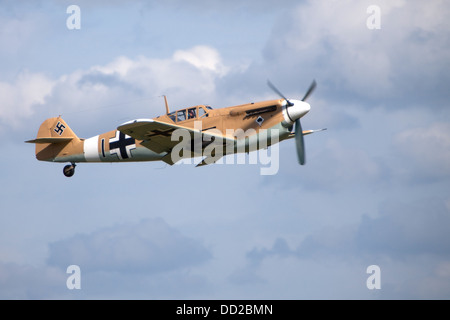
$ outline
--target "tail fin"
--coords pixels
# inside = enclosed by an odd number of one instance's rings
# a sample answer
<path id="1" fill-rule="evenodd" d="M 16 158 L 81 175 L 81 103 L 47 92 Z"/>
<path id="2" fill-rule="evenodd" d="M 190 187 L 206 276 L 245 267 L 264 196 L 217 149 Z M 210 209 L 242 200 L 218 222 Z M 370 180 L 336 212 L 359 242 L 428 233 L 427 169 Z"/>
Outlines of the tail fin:
<path id="1" fill-rule="evenodd" d="M 68 156 L 77 152 L 76 147 L 79 146 L 81 141 L 67 124 L 61 117 L 56 117 L 45 120 L 40 127 L 36 139 L 25 141 L 27 143 L 36 143 L 36 157 L 38 160 L 51 161 L 58 157 Z"/>

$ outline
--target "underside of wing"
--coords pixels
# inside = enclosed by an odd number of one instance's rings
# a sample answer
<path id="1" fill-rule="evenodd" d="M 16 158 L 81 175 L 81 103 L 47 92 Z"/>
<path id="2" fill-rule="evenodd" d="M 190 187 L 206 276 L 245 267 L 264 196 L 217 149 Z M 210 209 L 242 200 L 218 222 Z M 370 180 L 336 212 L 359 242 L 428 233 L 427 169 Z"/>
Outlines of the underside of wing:
<path id="1" fill-rule="evenodd" d="M 200 141 L 200 150 L 201 150 L 211 143 L 215 142 L 225 145 L 230 142 L 234 143 L 234 139 L 226 137 L 216 132 L 206 132 L 206 130 L 185 127 L 158 121 L 153 119 L 138 119 L 123 124 L 116 129 L 121 132 L 134 138 L 137 140 L 141 140 L 141 145 L 157 153 L 166 153 L 168 154 L 161 159 L 169 164 L 173 165 L 171 154 L 173 148 L 183 140 L 184 143 L 189 142 L 194 150 L 194 141 Z"/>
<path id="2" fill-rule="evenodd" d="M 116 128 L 123 133 L 132 137 L 137 140 L 142 140 L 141 144 L 146 147 L 157 153 L 169 152 L 179 141 L 171 141 L 171 134 L 179 127 L 175 126 L 171 126 L 167 124 L 150 119 L 138 119 L 126 123 Z"/>

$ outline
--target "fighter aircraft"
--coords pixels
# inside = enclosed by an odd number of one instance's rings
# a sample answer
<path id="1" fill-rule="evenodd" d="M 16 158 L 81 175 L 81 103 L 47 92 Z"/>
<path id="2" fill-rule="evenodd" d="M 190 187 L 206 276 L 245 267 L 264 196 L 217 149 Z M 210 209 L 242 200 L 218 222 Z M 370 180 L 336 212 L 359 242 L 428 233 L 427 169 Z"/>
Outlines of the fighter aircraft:
<path id="1" fill-rule="evenodd" d="M 306 101 L 316 87 L 315 79 L 301 100 L 286 98 L 268 79 L 267 84 L 282 99 L 255 102 L 217 109 L 207 105 L 199 105 L 170 112 L 166 96 L 164 95 L 166 114 L 150 119 L 138 119 L 126 122 L 111 131 L 86 139 L 79 138 L 60 116 L 45 120 L 40 126 L 36 139 L 25 141 L 36 144 L 35 150 L 36 158 L 41 161 L 58 162 L 70 162 L 63 169 L 64 176 L 69 177 L 74 175 L 77 162 L 109 162 L 163 161 L 171 166 L 181 159 L 199 157 L 203 158 L 196 166 L 201 166 L 213 163 L 225 155 L 257 150 L 288 139 L 295 138 L 298 161 L 302 166 L 306 163 L 304 140 L 304 136 L 324 129 L 303 131 L 299 120 L 309 112 L 311 107 Z"/>

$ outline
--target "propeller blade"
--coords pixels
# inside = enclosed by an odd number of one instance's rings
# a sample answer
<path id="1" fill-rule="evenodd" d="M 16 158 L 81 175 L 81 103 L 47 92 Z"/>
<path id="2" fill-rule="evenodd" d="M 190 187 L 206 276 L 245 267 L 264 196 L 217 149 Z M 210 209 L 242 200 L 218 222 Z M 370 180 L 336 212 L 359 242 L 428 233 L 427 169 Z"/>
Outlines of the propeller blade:
<path id="1" fill-rule="evenodd" d="M 305 156 L 305 150 L 303 133 L 300 121 L 298 118 L 295 122 L 295 139 L 297 152 L 298 160 L 300 164 L 300 165 L 304 165 L 306 161 Z"/>
<path id="2" fill-rule="evenodd" d="M 308 90 L 302 100 L 303 101 L 304 101 L 309 97 L 316 87 L 316 82 L 314 79 L 313 81 L 308 89 Z"/>
<path id="3" fill-rule="evenodd" d="M 269 80 L 267 80 L 267 83 L 270 88 L 282 98 L 287 102 L 288 106 L 290 106 L 295 105 L 287 99 Z"/>

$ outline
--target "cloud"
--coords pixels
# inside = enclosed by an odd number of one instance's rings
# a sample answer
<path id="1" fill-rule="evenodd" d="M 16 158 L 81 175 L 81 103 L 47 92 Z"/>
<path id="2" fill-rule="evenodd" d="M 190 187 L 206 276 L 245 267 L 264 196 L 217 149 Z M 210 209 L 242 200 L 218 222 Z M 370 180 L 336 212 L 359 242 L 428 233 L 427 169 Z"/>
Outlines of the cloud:
<path id="1" fill-rule="evenodd" d="M 295 149 L 295 144 L 291 141 L 283 142 L 283 147 L 280 151 L 281 160 L 279 175 L 286 178 L 283 180 L 277 180 L 274 182 L 281 182 L 283 186 L 293 188 L 300 188 L 304 190 L 327 192 L 337 192 L 344 193 L 350 190 L 354 193 L 356 187 L 358 191 L 363 190 L 371 190 L 383 183 L 382 179 L 386 174 L 386 169 L 382 161 L 375 155 L 354 141 L 352 145 L 349 145 L 350 140 L 336 130 L 331 129 L 327 131 L 314 134 L 315 135 L 305 137 L 307 164 L 300 168 L 296 160 Z M 359 129 L 357 134 L 361 134 Z"/>
<path id="2" fill-rule="evenodd" d="M 0 13 L 0 45 L 3 49 L 0 53 L 0 57 L 7 59 L 16 58 L 29 50 L 30 44 L 34 44 L 35 38 L 38 32 L 47 29 L 49 23 L 46 15 L 39 11 L 41 4 L 37 4 L 38 1 L 34 2 L 29 1 L 18 3 L 13 3 L 9 1 L 2 1 L 2 7 L 3 9 Z"/>
<path id="3" fill-rule="evenodd" d="M 413 201 L 406 205 L 398 204 L 384 206 L 377 217 L 371 217 L 367 215 L 362 215 L 359 224 L 344 226 L 340 228 L 326 228 L 316 233 L 308 235 L 295 250 L 284 249 L 285 252 L 295 253 L 300 258 L 310 258 L 319 255 L 323 256 L 334 255 L 353 257 L 368 255 L 382 255 L 394 259 L 410 256 L 423 255 L 450 256 L 450 212 L 443 202 L 437 199 L 426 198 Z M 274 248 L 266 253 L 280 252 Z"/>
<path id="4" fill-rule="evenodd" d="M 0 299 L 11 299 L 15 300 L 19 299 L 41 299 L 44 297 L 48 299 L 62 299 L 67 292 L 65 284 L 66 284 L 66 273 L 58 268 L 52 267 L 36 267 L 29 265 L 21 265 L 13 263 L 4 263 L 0 262 Z"/>
<path id="5" fill-rule="evenodd" d="M 379 179 L 382 171 L 381 167 L 370 153 L 357 147 L 347 146 L 335 139 L 330 139 L 322 152 L 322 158 L 319 154 L 314 161 L 318 161 L 317 166 L 322 166 L 323 169 L 321 177 L 311 177 L 311 184 L 318 183 L 322 185 L 327 185 L 336 189 L 347 187 L 352 187 L 364 181 L 370 183 Z M 326 181 L 313 181 L 318 178 L 320 180 L 326 179 Z"/>
<path id="6" fill-rule="evenodd" d="M 190 92 L 207 94 L 214 90 L 214 82 L 215 78 L 225 75 L 228 69 L 222 62 L 219 52 L 214 48 L 207 46 L 196 46 L 185 50 L 176 50 L 171 58 L 161 59 L 156 59 L 140 56 L 133 60 L 126 57 L 119 57 L 112 62 L 103 66 L 95 66 L 91 68 L 90 72 L 111 75 L 115 75 L 125 82 L 134 85 L 142 90 L 156 94 L 175 88 L 182 91 L 190 89 Z"/>
<path id="7" fill-rule="evenodd" d="M 234 271 L 230 276 L 230 280 L 242 285 L 251 284 L 264 286 L 275 283 L 289 282 L 323 286 L 318 297 L 340 298 L 373 298 L 365 288 L 366 267 L 373 264 L 379 265 L 382 272 L 382 289 L 379 296 L 390 299 L 445 299 L 450 291 L 449 273 L 450 249 L 450 211 L 441 200 L 428 198 L 412 201 L 406 205 L 390 204 L 383 207 L 375 218 L 363 215 L 359 223 L 342 225 L 342 227 L 326 227 L 306 235 L 298 245 L 289 244 L 285 237 L 277 237 L 270 248 L 255 247 L 247 252 L 247 265 Z M 289 267 L 298 269 L 283 276 L 281 271 Z M 305 294 L 309 299 L 318 293 L 314 290 Z M 291 291 L 296 290 L 292 283 L 288 286 Z M 361 294 L 358 289 L 354 285 L 360 285 Z M 330 293 L 331 288 L 336 291 Z"/>
<path id="8" fill-rule="evenodd" d="M 268 256 L 286 256 L 292 254 L 292 252 L 289 246 L 284 238 L 277 238 L 274 242 L 274 243 L 271 249 L 261 248 L 263 249 L 257 249 L 255 248 L 249 252 L 248 252 L 247 256 L 252 263 L 255 264 L 259 264 L 261 260 L 262 260 Z"/>
<path id="9" fill-rule="evenodd" d="M 51 93 L 52 89 L 55 84 L 54 80 L 50 79 L 42 73 L 31 73 L 27 71 L 24 71 L 17 76 L 14 83 L 0 82 L 0 95 L 2 100 L 0 106 L 0 124 L 3 126 L 9 126 L 14 127 L 21 123 L 23 120 L 28 118 L 34 114 L 36 109 L 43 106 Z"/>
<path id="10" fill-rule="evenodd" d="M 450 175 L 450 124 L 442 122 L 436 122 L 427 127 L 419 127 L 407 129 L 397 134 L 394 138 L 393 145 L 395 149 L 399 151 L 399 156 L 404 164 L 400 173 L 409 180 L 413 179 L 426 180 L 435 180 L 448 179 Z"/>
<path id="11" fill-rule="evenodd" d="M 321 1 L 308 1 L 298 6 L 279 21 L 264 50 L 265 64 L 274 66 L 278 74 L 284 74 L 284 81 L 299 81 L 298 77 L 310 79 L 315 78 L 322 84 L 323 92 L 330 98 L 348 102 L 356 101 L 368 106 L 380 105 L 401 108 L 412 105 L 421 106 L 425 103 L 431 108 L 443 108 L 450 97 L 444 85 L 449 82 L 449 66 L 448 62 L 450 37 L 450 30 L 446 21 L 450 8 L 448 4 L 442 1 L 430 5 L 421 2 L 391 1 L 377 1 L 381 11 L 381 30 L 371 30 L 367 28 L 366 21 L 369 16 L 366 11 L 367 7 L 373 3 L 369 1 L 354 1 L 348 0 L 331 2 Z"/>
<path id="12" fill-rule="evenodd" d="M 83 293 L 91 297 L 181 298 L 212 294 L 217 297 L 269 298 L 356 297 L 365 287 L 367 265 L 377 263 L 382 267 L 383 291 L 390 287 L 394 297 L 426 296 L 448 297 L 448 246 L 439 242 L 448 242 L 448 211 L 425 196 L 445 194 L 448 175 L 446 118 L 444 112 L 428 112 L 448 104 L 448 5 L 443 1 L 430 4 L 413 1 L 378 1 L 382 14 L 381 31 L 366 29 L 368 1 L 289 1 L 281 6 L 273 1 L 207 3 L 200 0 L 193 5 L 186 3 L 124 5 L 116 1 L 117 8 L 104 7 L 105 2 L 82 2 L 82 31 L 69 33 L 65 26 L 65 5 L 14 5 L 14 14 L 32 23 L 2 20 L 10 36 L 1 39 L 7 59 L 2 62 L 8 73 L 1 76 L 0 124 L 18 141 L 27 129 L 33 134 L 44 118 L 61 114 L 81 137 L 89 137 L 135 117 L 153 117 L 164 112 L 163 94 L 168 94 L 170 109 L 204 103 L 220 106 L 276 98 L 265 83 L 268 76 L 289 97 L 301 97 L 314 77 L 319 85 L 311 100 L 312 110 L 302 123 L 305 130 L 326 127 L 330 130 L 306 137 L 308 166 L 297 166 L 294 140 L 282 142 L 280 174 L 259 179 L 256 167 L 207 166 L 201 169 L 175 167 L 157 171 L 163 164 L 130 164 L 125 167 L 85 165 L 75 180 L 65 180 L 54 164 L 36 163 L 28 147 L 4 138 L 5 150 L 16 151 L 16 162 L 4 157 L 5 192 L 17 199 L 39 179 L 42 195 L 60 208 L 71 204 L 65 214 L 8 200 L 2 203 L 3 211 L 28 215 L 30 234 L 8 226 L 22 225 L 11 214 L 4 226 L 16 241 L 3 237 L 11 261 L 41 262 L 45 256 L 48 241 L 53 241 L 48 251 L 48 267 L 30 268 L 19 265 L 0 266 L 1 287 L 20 297 L 45 297 L 58 292 L 57 286 L 65 286 L 65 266 L 76 263 L 82 267 Z M 221 202 L 214 215 L 199 211 L 196 205 L 187 205 L 185 212 L 167 212 L 167 217 L 217 248 L 213 252 L 187 235 L 169 227 L 164 221 L 142 220 L 142 226 L 135 224 L 104 228 L 105 217 L 111 223 L 128 219 L 135 221 L 145 216 L 145 204 L 134 202 L 134 212 L 128 212 L 128 205 L 109 202 L 114 183 L 106 183 L 107 189 L 84 183 L 95 176 L 111 182 L 129 181 L 132 175 L 142 187 L 137 195 L 148 199 L 149 180 L 155 197 L 171 201 L 174 193 L 189 199 L 194 175 L 198 186 L 221 184 L 223 197 L 205 196 L 205 202 Z M 70 214 L 88 207 L 99 213 L 95 219 Z M 412 204 L 376 208 L 386 198 Z M 43 234 L 34 225 L 46 226 L 50 222 L 56 227 Z M 235 230 L 232 243 L 221 222 Z M 176 185 L 167 181 L 181 173 L 184 178 Z M 136 199 L 136 191 L 129 189 L 123 197 Z M 175 16 L 178 23 L 167 24 L 163 17 Z M 13 76 L 24 62 L 30 69 Z M 60 279 L 44 274 L 57 268 Z M 164 207 L 165 201 L 157 201 L 155 209 Z M 73 193 L 79 194 L 84 201 L 73 200 Z M 418 185 L 419 177 L 432 182 Z M 422 112 L 409 112 L 420 105 Z M 68 239 L 54 242 L 66 233 Z M 406 184 L 397 173 L 408 177 Z M 375 104 L 380 112 L 371 112 Z M 72 237 L 73 232 L 86 232 Z M 26 18 L 21 11 L 28 8 Z M 41 179 L 28 173 L 35 172 Z"/>
<path id="13" fill-rule="evenodd" d="M 90 234 L 79 234 L 67 239 L 49 244 L 50 251 L 48 260 L 49 264 L 65 268 L 69 265 L 75 264 L 87 272 L 104 271 L 111 272 L 152 274 L 187 268 L 201 264 L 207 261 L 212 257 L 210 251 L 197 241 L 181 234 L 167 225 L 162 219 L 148 219 L 134 225 L 122 225 L 98 230 Z"/>
<path id="14" fill-rule="evenodd" d="M 185 61 L 191 64 L 200 69 L 211 71 L 219 75 L 225 75 L 229 69 L 223 65 L 218 51 L 210 47 L 206 46 L 196 46 L 188 50 L 179 50 L 174 53 L 173 58 L 175 62 Z"/>
<path id="15" fill-rule="evenodd" d="M 2 98 L 2 103 L 0 107 L 0 123 L 5 127 L 17 128 L 24 121 L 37 113 L 46 113 L 48 117 L 60 114 L 65 115 L 69 114 L 75 117 L 83 117 L 83 123 L 94 123 L 105 117 L 105 108 L 111 109 L 115 107 L 114 111 L 106 113 L 116 118 L 137 116 L 142 117 L 141 113 L 137 115 L 137 110 L 148 109 L 142 100 L 159 97 L 163 94 L 169 94 L 169 105 L 178 105 L 199 95 L 204 99 L 213 99 L 215 92 L 215 81 L 227 74 L 229 68 L 223 64 L 219 53 L 216 49 L 206 46 L 195 46 L 189 49 L 175 51 L 172 57 L 164 59 L 155 59 L 142 56 L 132 59 L 124 56 L 118 57 L 109 63 L 102 65 L 93 66 L 86 70 L 77 70 L 53 79 L 41 73 L 22 72 L 16 79 L 14 83 L 0 82 L 0 94 Z M 160 105 L 164 106 L 161 99 Z"/>
<path id="16" fill-rule="evenodd" d="M 407 205 L 390 205 L 379 217 L 373 218 L 363 216 L 355 238 L 358 248 L 362 252 L 369 252 L 388 255 L 392 258 L 414 255 L 436 255 L 449 258 L 450 254 L 450 212 L 441 201 L 434 199 L 424 199 L 417 201 L 412 201 Z"/>

